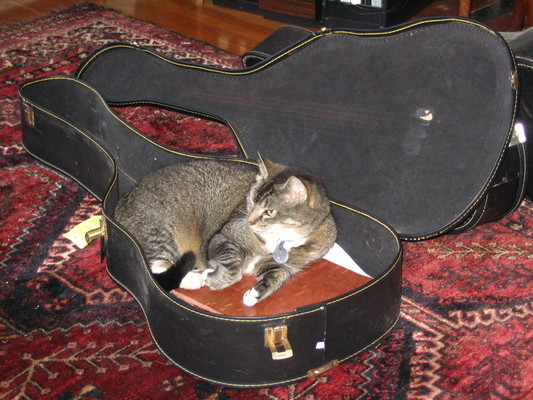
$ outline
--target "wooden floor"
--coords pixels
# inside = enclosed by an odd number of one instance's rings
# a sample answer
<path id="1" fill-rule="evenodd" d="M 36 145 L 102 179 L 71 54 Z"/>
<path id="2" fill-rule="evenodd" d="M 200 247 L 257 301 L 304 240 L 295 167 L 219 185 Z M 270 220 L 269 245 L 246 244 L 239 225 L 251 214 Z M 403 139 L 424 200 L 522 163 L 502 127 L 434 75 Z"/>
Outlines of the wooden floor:
<path id="1" fill-rule="evenodd" d="M 213 5 L 212 0 L 90 0 L 90 2 L 120 11 L 135 18 L 149 21 L 168 29 L 211 44 L 236 54 L 242 54 L 249 50 L 284 23 L 269 20 L 260 15 L 219 6 Z M 75 4 L 80 3 L 80 0 L 0 0 L 0 24 L 30 19 L 43 14 Z M 436 0 L 426 9 L 416 16 L 457 15 L 458 11 L 459 0 Z M 473 9 L 495 2 L 497 0 L 473 0 Z"/>

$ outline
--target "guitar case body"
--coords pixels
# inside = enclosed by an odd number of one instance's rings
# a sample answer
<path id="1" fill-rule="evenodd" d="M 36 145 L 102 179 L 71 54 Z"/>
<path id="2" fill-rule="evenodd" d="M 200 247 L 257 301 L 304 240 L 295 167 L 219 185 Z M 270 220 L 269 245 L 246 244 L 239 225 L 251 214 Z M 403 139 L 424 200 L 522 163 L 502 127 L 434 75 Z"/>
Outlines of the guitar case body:
<path id="1" fill-rule="evenodd" d="M 237 387 L 260 387 L 280 385 L 315 376 L 380 342 L 395 326 L 400 316 L 402 239 L 421 240 L 444 234 L 463 224 L 484 201 L 499 176 L 511 142 L 517 104 L 516 70 L 513 55 L 500 35 L 485 26 L 462 19 L 426 20 L 380 32 L 330 31 L 314 35 L 248 68 L 230 70 L 174 60 L 151 50 L 119 42 L 101 47 L 80 66 L 76 77 L 52 76 L 29 82 L 21 87 L 23 143 L 29 153 L 79 182 L 101 201 L 106 223 L 106 251 L 109 274 L 132 294 L 143 309 L 155 343 L 166 356 L 186 372 L 213 383 Z M 274 161 L 305 166 L 321 177 L 330 193 L 333 213 L 338 226 L 338 243 L 373 280 L 360 288 L 316 304 L 310 304 L 288 313 L 258 317 L 235 317 L 216 314 L 194 307 L 162 290 L 151 275 L 136 239 L 113 218 L 118 199 L 149 172 L 166 165 L 208 158 L 255 165 L 256 152 Z M 157 142 L 122 120 L 110 107 L 132 105 L 160 106 L 223 122 L 231 129 L 239 148 L 240 157 L 216 157 L 178 151 Z M 507 180 L 517 180 L 512 201 L 502 206 L 503 214 L 512 210 L 523 194 L 524 162 L 518 155 Z"/>

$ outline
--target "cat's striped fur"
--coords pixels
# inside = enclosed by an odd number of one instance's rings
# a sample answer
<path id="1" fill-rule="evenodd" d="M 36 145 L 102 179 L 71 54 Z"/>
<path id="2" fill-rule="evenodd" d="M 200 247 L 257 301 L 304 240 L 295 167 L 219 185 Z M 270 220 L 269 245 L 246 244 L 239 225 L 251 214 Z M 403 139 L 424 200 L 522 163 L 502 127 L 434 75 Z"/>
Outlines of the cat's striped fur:
<path id="1" fill-rule="evenodd" d="M 252 305 L 273 293 L 294 274 L 311 262 L 323 256 L 335 242 L 336 230 L 323 184 L 307 171 L 262 160 L 259 169 L 250 164 L 208 160 L 173 165 L 151 173 L 120 200 L 116 209 L 116 217 L 138 240 L 153 272 L 162 286 L 168 290 L 179 286 L 194 289 L 205 284 L 214 289 L 221 289 L 239 281 L 244 273 L 254 274 L 260 282 L 245 294 L 244 300 L 247 305 Z"/>

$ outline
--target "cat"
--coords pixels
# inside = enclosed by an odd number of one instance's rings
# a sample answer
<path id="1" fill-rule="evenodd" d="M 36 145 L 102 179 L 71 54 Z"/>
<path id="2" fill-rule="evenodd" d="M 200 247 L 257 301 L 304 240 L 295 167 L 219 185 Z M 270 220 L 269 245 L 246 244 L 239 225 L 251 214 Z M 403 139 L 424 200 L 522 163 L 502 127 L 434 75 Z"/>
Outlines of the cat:
<path id="1" fill-rule="evenodd" d="M 318 178 L 303 169 L 260 159 L 259 168 L 246 163 L 211 160 L 197 160 L 169 166 L 151 173 L 118 201 L 114 216 L 139 242 L 155 278 L 166 291 L 176 288 L 195 289 L 205 285 L 215 290 L 223 289 L 240 280 L 244 274 L 254 275 L 259 282 L 243 295 L 244 305 L 252 306 L 274 293 L 292 276 L 310 263 L 322 257 L 335 243 L 337 233 L 325 187 Z"/>

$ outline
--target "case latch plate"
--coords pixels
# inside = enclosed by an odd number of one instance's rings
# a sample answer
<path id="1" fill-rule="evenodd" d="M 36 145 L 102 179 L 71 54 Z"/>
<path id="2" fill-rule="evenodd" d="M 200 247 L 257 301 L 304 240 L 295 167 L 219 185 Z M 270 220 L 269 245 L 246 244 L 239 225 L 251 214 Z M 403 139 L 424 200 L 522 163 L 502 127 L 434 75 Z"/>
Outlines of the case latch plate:
<path id="1" fill-rule="evenodd" d="M 35 127 L 35 120 L 33 108 L 27 103 L 23 101 L 22 103 L 23 109 L 24 119 L 27 124 L 31 127 Z"/>
<path id="2" fill-rule="evenodd" d="M 96 239 L 101 238 L 107 238 L 107 230 L 105 220 L 103 217 L 101 217 L 99 223 L 100 226 L 98 228 L 92 229 L 86 232 L 85 235 L 85 239 L 87 243 L 90 243 Z"/>
<path id="3" fill-rule="evenodd" d="M 279 326 L 277 327 L 270 327 L 265 329 L 265 346 L 269 348 L 272 354 L 272 358 L 275 360 L 279 360 L 289 358 L 293 356 L 292 348 L 288 340 L 288 326 Z"/>
<path id="4" fill-rule="evenodd" d="M 313 378 L 331 369 L 336 367 L 340 364 L 338 360 L 334 360 L 330 362 L 329 363 L 317 368 L 311 370 L 307 373 L 308 378 Z"/>

